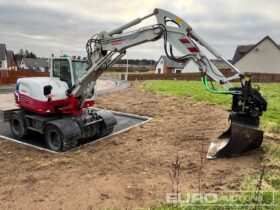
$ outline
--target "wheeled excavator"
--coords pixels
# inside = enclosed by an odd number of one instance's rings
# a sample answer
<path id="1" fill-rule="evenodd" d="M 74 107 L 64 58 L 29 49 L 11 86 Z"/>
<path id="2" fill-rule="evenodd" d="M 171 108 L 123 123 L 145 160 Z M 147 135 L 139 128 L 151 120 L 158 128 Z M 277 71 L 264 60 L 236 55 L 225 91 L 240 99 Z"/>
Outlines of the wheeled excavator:
<path id="1" fill-rule="evenodd" d="M 79 139 L 107 136 L 112 132 L 117 122 L 113 114 L 104 110 L 97 111 L 92 108 L 94 101 L 90 98 L 94 93 L 96 82 L 100 75 L 125 55 L 127 49 L 147 42 L 152 42 L 162 39 L 165 52 L 169 59 L 181 63 L 185 63 L 191 60 L 197 64 L 201 73 L 201 82 L 206 89 L 214 93 L 232 95 L 232 101 L 231 112 L 229 117 L 230 123 L 229 129 L 211 143 L 207 155 L 208 159 L 237 156 L 259 147 L 263 140 L 263 132 L 259 127 L 260 117 L 267 107 L 267 102 L 261 95 L 258 89 L 252 87 L 250 79 L 223 57 L 196 33 L 191 26 L 179 17 L 167 11 L 160 9 L 155 9 L 151 14 L 134 20 L 122 26 L 110 31 L 103 31 L 92 36 L 86 44 L 87 56 L 87 66 L 85 71 L 74 80 L 66 81 L 65 78 L 73 78 L 73 73 L 67 77 L 61 76 L 70 72 L 63 59 L 51 59 L 51 65 L 52 77 L 46 78 L 18 78 L 15 93 L 16 102 L 21 108 L 10 115 L 10 125 L 12 133 L 20 139 L 31 130 L 43 134 L 47 145 L 51 149 L 57 151 L 64 151 L 76 146 Z M 205 55 L 199 47 L 204 47 L 214 56 L 225 63 L 234 73 L 226 78 L 219 70 Z M 124 31 L 153 16 L 156 16 L 157 23 L 153 25 L 126 32 Z M 222 86 L 223 90 L 218 90 L 208 85 L 209 78 Z M 240 87 L 235 87 L 229 82 L 237 79 L 240 83 Z"/>

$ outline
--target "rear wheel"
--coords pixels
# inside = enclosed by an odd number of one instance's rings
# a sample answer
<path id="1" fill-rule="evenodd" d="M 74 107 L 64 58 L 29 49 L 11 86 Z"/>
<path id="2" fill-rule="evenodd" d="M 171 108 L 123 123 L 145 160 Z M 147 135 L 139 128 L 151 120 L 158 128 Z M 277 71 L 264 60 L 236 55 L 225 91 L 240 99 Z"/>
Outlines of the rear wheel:
<path id="1" fill-rule="evenodd" d="M 60 130 L 56 127 L 52 125 L 50 125 L 46 128 L 45 133 L 45 140 L 48 148 L 54 151 L 62 151 L 63 149 L 63 138 L 64 138 Z"/>
<path id="2" fill-rule="evenodd" d="M 25 121 L 24 123 L 24 118 L 23 114 L 19 111 L 15 112 L 13 112 L 10 116 L 10 117 L 9 121 L 12 134 L 17 138 L 22 138 L 28 134 L 28 130 L 26 128 Z"/>

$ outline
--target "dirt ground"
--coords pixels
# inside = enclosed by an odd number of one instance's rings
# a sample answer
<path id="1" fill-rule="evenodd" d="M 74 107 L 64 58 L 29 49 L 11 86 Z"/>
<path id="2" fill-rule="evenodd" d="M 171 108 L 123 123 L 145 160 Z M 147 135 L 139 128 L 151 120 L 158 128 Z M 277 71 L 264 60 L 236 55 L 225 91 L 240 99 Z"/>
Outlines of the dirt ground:
<path id="1" fill-rule="evenodd" d="M 210 106 L 203 102 L 198 102 L 186 97 L 165 96 L 160 94 L 141 92 L 132 87 L 120 92 L 99 96 L 96 102 L 99 107 L 120 111 L 150 116 L 154 119 L 145 124 L 109 138 L 105 141 L 95 143 L 74 152 L 68 152 L 61 154 L 51 154 L 2 140 L 0 142 L 0 209 L 98 209 L 111 208 L 128 209 L 144 207 L 149 207 L 166 202 L 166 193 L 172 191 L 169 173 L 177 155 L 181 163 L 181 171 L 179 191 L 183 193 L 198 191 L 198 182 L 197 173 L 200 163 L 202 143 L 205 155 L 211 139 L 217 137 L 222 131 L 226 129 L 228 113 L 214 106 Z M 258 170 L 263 155 L 262 148 L 242 157 L 227 159 L 207 160 L 203 169 L 202 178 L 202 191 L 238 190 L 243 177 Z"/>

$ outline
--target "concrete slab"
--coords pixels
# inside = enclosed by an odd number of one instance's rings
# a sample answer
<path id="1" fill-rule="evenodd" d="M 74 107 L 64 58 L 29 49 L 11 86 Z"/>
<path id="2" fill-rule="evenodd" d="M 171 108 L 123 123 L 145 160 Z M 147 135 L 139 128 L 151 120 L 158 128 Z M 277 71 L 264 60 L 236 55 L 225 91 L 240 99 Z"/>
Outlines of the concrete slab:
<path id="1" fill-rule="evenodd" d="M 147 122 L 153 118 L 131 114 L 112 111 L 115 116 L 116 116 L 117 120 L 117 124 L 112 134 L 108 136 L 98 139 L 96 139 L 80 140 L 77 147 L 71 150 L 74 150 L 83 146 L 97 142 L 109 137 L 110 136 L 118 134 L 139 125 Z M 9 123 L 0 122 L 0 138 L 17 143 L 22 144 L 26 146 L 54 153 L 56 152 L 47 149 L 44 141 L 44 137 L 43 136 L 39 134 L 34 132 L 27 136 L 22 139 L 14 139 L 13 135 L 12 135 L 10 130 Z"/>

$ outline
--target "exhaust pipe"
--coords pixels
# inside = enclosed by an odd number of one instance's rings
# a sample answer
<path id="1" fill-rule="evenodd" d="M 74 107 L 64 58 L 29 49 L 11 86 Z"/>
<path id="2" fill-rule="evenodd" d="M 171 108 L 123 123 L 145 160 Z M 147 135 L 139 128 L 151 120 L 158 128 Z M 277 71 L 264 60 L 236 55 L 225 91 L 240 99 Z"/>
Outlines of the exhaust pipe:
<path id="1" fill-rule="evenodd" d="M 230 123 L 230 128 L 221 135 L 216 139 L 211 142 L 207 155 L 207 159 L 213 159 L 225 157 L 232 157 L 239 156 L 256 148 L 260 147 L 263 141 L 263 131 L 259 127 L 260 116 L 262 115 L 263 111 L 266 111 L 267 107 L 267 102 L 261 95 L 258 90 L 251 87 L 251 80 L 246 80 L 244 87 L 238 88 L 231 88 L 235 92 L 233 95 L 232 105 L 232 109 L 231 113 L 229 117 Z"/>

